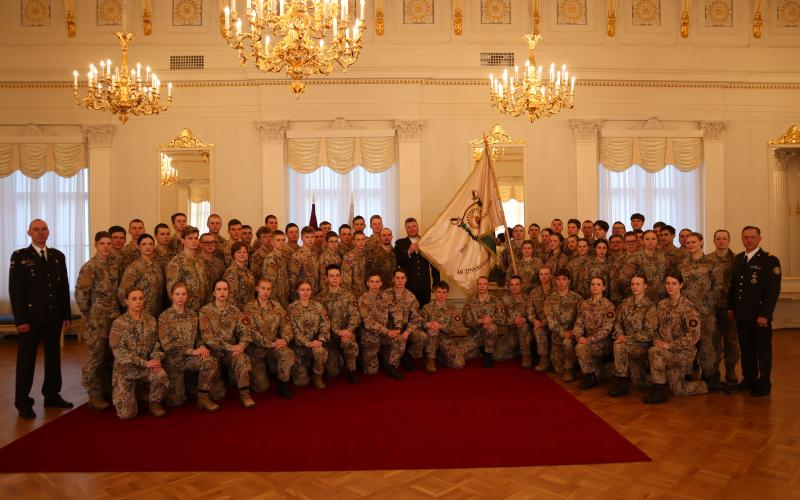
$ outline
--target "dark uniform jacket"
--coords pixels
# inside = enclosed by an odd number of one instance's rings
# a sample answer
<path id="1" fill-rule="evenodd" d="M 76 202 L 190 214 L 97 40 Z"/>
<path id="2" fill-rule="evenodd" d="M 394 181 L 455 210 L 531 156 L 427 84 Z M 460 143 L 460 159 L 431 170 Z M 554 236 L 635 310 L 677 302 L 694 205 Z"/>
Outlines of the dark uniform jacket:
<path id="1" fill-rule="evenodd" d="M 406 271 L 407 279 L 406 288 L 416 295 L 427 293 L 429 297 L 432 290 L 432 283 L 438 282 L 440 277 L 439 272 L 417 251 L 413 253 L 409 257 L 408 250 L 412 243 L 409 237 L 407 237 L 396 240 L 394 249 L 397 265 Z"/>
<path id="2" fill-rule="evenodd" d="M 780 263 L 778 258 L 760 248 L 747 263 L 744 252 L 737 254 L 734 261 L 731 281 L 728 293 L 728 309 L 734 310 L 736 319 L 743 321 L 754 320 L 759 316 L 764 317 L 771 321 L 780 292 L 781 284 L 781 272 Z"/>
<path id="3" fill-rule="evenodd" d="M 32 246 L 15 251 L 11 257 L 9 280 L 9 291 L 12 309 L 16 325 L 29 324 L 33 326 L 55 325 L 71 318 L 68 279 L 64 253 L 50 247 L 46 248 L 47 261 L 45 262 Z"/>

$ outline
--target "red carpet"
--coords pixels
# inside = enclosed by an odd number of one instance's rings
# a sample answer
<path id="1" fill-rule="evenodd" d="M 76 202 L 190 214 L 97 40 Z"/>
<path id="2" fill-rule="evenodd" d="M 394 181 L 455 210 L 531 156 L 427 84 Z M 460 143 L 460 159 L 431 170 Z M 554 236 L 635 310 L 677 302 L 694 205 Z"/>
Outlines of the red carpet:
<path id="1" fill-rule="evenodd" d="M 278 398 L 273 386 L 267 394 L 255 395 L 257 408 L 245 411 L 233 398 L 224 401 L 222 410 L 214 414 L 197 412 L 191 404 L 171 411 L 160 421 L 143 412 L 133 421 L 120 422 L 112 412 L 96 413 L 83 406 L 0 449 L 0 472 L 198 471 L 303 471 L 496 467 L 646 461 L 650 458 L 546 376 L 519 368 L 516 362 L 497 363 L 493 369 L 484 369 L 474 361 L 463 370 L 441 370 L 432 377 L 420 370 L 397 382 L 382 374 L 363 378 L 359 385 L 349 385 L 341 378 L 329 382 L 327 390 L 294 389 L 295 397 L 289 401 Z"/>

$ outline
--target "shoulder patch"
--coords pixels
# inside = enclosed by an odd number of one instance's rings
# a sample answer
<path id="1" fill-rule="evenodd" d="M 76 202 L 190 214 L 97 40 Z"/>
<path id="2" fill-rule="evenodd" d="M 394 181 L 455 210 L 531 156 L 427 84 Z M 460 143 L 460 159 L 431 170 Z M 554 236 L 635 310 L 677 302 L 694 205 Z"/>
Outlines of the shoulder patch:
<path id="1" fill-rule="evenodd" d="M 691 319 L 688 324 L 691 328 L 695 328 L 697 327 L 699 323 L 698 320 L 694 319 Z"/>
<path id="2" fill-rule="evenodd" d="M 609 319 L 614 317 L 615 315 L 613 311 L 610 311 L 606 313 L 606 317 L 609 318 Z"/>
<path id="3" fill-rule="evenodd" d="M 779 266 L 775 266 L 773 269 L 773 273 L 776 275 L 780 275 L 781 274 L 781 270 Z"/>
<path id="4" fill-rule="evenodd" d="M 456 322 L 460 322 L 462 319 L 460 315 L 456 315 L 454 318 L 454 319 Z"/>

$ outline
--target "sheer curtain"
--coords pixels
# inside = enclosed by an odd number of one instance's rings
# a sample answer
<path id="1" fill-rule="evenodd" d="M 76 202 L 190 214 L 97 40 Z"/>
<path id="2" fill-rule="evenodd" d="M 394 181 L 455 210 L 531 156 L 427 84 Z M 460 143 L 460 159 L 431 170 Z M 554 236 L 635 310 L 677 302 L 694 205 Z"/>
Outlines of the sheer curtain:
<path id="1" fill-rule="evenodd" d="M 48 223 L 50 234 L 47 244 L 65 253 L 70 289 L 74 291 L 74 284 L 81 266 L 89 259 L 88 190 L 88 178 L 87 169 L 83 168 L 71 177 L 61 177 L 54 172 L 48 172 L 36 179 L 26 177 L 20 170 L 0 179 L 0 211 L 3 221 L 0 225 L 0 287 L 0 313 L 10 313 L 8 286 L 10 257 L 14 250 L 30 246 L 30 239 L 27 235 L 28 226 L 31 220 L 39 217 Z"/>
<path id="2" fill-rule="evenodd" d="M 645 215 L 647 228 L 657 221 L 663 221 L 679 230 L 685 227 L 702 233 L 702 167 L 689 171 L 680 171 L 671 164 L 656 172 L 648 172 L 638 165 L 634 165 L 627 169 L 619 172 L 609 170 L 600 164 L 598 168 L 599 200 L 599 210 L 600 218 L 611 223 L 616 220 L 623 221 L 628 227 L 630 215 L 637 212 Z"/>
<path id="3" fill-rule="evenodd" d="M 391 228 L 396 238 L 405 234 L 397 219 L 397 166 L 393 165 L 382 172 L 369 172 L 359 165 L 345 174 L 336 173 L 331 168 L 323 166 L 309 173 L 301 173 L 289 167 L 289 220 L 301 227 L 307 225 L 310 218 L 312 199 L 316 200 L 316 217 L 318 222 L 326 220 L 332 223 L 334 231 L 343 223 L 351 223 L 348 219 L 351 197 L 354 201 L 354 215 L 361 215 L 369 222 L 369 216 L 376 214 L 381 215 L 385 227 Z"/>
<path id="4" fill-rule="evenodd" d="M 519 224 L 524 226 L 524 202 L 512 198 L 502 202 L 503 209 L 506 220 L 506 224 L 510 231 L 515 225 Z M 495 234 L 503 233 L 506 229 L 502 226 L 498 226 L 495 230 Z"/>
<path id="5" fill-rule="evenodd" d="M 201 234 L 207 231 L 207 220 L 211 213 L 210 201 L 203 201 L 199 202 L 189 201 L 189 210 L 190 214 L 189 219 L 189 224 L 194 227 L 199 229 Z"/>

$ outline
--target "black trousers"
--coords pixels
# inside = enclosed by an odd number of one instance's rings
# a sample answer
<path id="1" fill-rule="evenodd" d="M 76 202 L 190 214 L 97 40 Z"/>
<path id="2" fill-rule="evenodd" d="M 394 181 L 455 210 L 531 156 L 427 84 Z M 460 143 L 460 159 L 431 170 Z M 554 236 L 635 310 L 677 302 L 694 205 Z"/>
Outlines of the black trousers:
<path id="1" fill-rule="evenodd" d="M 32 326 L 29 332 L 18 334 L 17 363 L 16 367 L 15 408 L 32 407 L 34 400 L 29 395 L 32 387 L 38 348 L 40 340 L 43 341 L 45 358 L 44 367 L 44 379 L 42 389 L 42 393 L 46 399 L 58 395 L 62 386 L 60 355 L 60 344 L 61 324 L 41 326 Z"/>
<path id="2" fill-rule="evenodd" d="M 745 383 L 758 383 L 770 386 L 771 381 L 772 349 L 772 322 L 765 327 L 758 326 L 755 320 L 742 321 L 737 319 L 737 330 L 741 353 L 741 366 Z"/>

